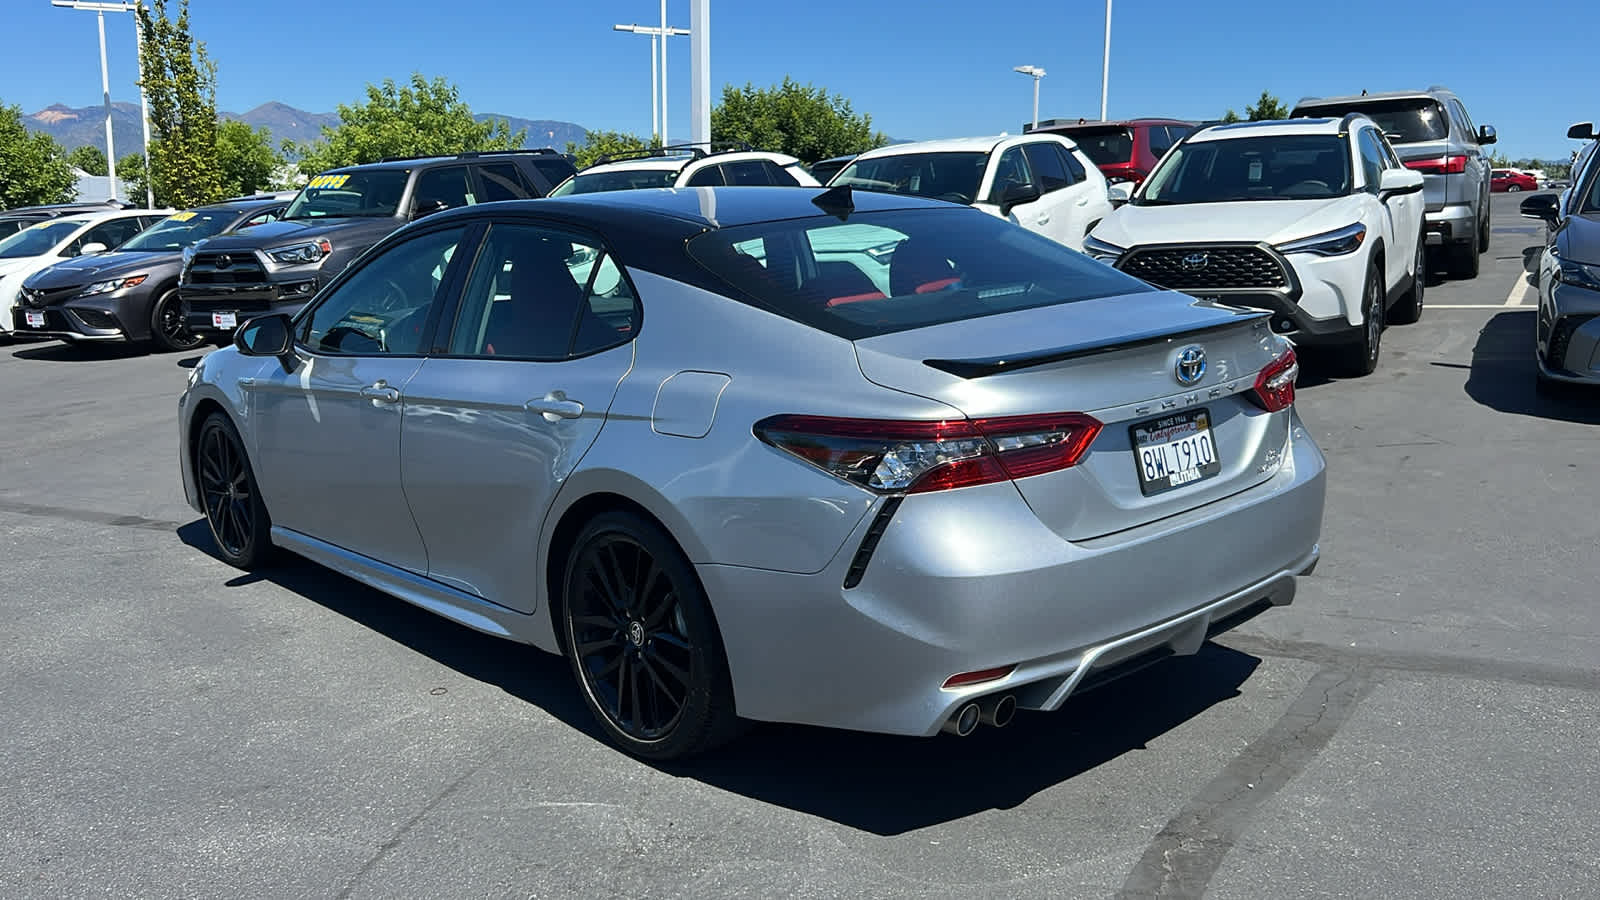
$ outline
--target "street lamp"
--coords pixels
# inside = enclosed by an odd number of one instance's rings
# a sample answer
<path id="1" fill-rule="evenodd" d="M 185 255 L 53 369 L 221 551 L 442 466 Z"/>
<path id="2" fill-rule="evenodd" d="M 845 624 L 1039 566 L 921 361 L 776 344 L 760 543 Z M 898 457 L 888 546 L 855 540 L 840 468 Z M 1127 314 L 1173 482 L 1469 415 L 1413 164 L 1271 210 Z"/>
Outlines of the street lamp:
<path id="1" fill-rule="evenodd" d="M 147 206 L 153 208 L 153 190 L 149 176 L 149 130 L 148 107 L 142 79 L 142 29 L 137 14 L 142 0 L 56 0 L 51 0 L 52 6 L 95 11 L 98 16 L 100 52 L 105 119 L 108 177 L 113 200 L 117 199 L 118 187 L 112 127 L 112 102 L 110 97 L 105 35 L 104 14 L 108 12 L 126 12 L 135 14 L 136 53 L 140 72 L 140 101 L 147 188 Z"/>
<path id="2" fill-rule="evenodd" d="M 1046 71 L 1041 67 L 1028 65 L 1014 67 L 1013 71 L 1033 77 L 1033 128 L 1037 128 L 1039 107 L 1039 82 L 1046 75 Z"/>
<path id="3" fill-rule="evenodd" d="M 1109 73 L 1109 60 L 1111 32 L 1112 0 L 1106 0 L 1105 23 L 1105 35 L 1103 53 L 1102 91 L 1100 117 L 1102 122 L 1107 120 L 1107 104 Z"/>
<path id="4" fill-rule="evenodd" d="M 665 145 L 664 109 L 665 105 L 665 80 L 666 74 L 664 62 L 658 67 L 657 44 L 662 44 L 661 55 L 665 56 L 665 49 L 662 28 L 635 24 L 617 24 L 613 26 L 615 31 L 648 35 L 651 39 L 652 123 L 652 137 L 658 139 Z M 664 30 L 667 36 L 690 35 L 690 30 L 670 27 Z"/>

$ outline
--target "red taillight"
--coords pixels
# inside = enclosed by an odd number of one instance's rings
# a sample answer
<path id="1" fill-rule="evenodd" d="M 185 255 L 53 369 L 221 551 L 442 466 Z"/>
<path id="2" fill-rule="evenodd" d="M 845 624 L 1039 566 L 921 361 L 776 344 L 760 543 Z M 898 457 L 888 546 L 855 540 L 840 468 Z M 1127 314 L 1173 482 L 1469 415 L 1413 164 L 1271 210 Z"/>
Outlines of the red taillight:
<path id="1" fill-rule="evenodd" d="M 1409 160 L 1404 162 L 1405 167 L 1428 174 L 1459 174 L 1464 173 L 1469 158 L 1464 155 L 1447 155 L 1439 157 Z"/>
<path id="2" fill-rule="evenodd" d="M 1014 665 L 1000 667 L 957 674 L 950 677 L 941 686 L 946 689 L 959 687 L 1001 679 L 1009 675 L 1017 667 Z"/>
<path id="3" fill-rule="evenodd" d="M 1276 412 L 1287 408 L 1293 404 L 1295 397 L 1295 384 L 1299 371 L 1298 361 L 1294 350 L 1290 348 L 1262 369 L 1255 382 L 1253 390 L 1254 399 L 1261 407 L 1269 412 Z"/>
<path id="4" fill-rule="evenodd" d="M 966 420 L 921 421 L 857 419 L 793 415 L 776 416 L 759 422 L 753 430 L 762 441 L 791 453 L 836 476 L 881 493 L 918 493 L 951 489 L 1032 476 L 1069 467 L 1078 463 L 1103 426 L 1098 420 L 1079 412 Z"/>

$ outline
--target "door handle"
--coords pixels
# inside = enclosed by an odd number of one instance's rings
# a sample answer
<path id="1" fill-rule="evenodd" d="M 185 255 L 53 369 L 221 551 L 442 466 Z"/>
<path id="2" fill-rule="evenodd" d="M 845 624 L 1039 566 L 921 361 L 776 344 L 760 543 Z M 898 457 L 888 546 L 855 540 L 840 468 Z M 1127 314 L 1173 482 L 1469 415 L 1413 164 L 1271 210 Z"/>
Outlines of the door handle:
<path id="1" fill-rule="evenodd" d="M 541 414 L 546 421 L 553 423 L 563 419 L 574 419 L 580 417 L 584 410 L 583 403 L 568 399 L 563 391 L 556 390 L 550 392 L 543 398 L 526 401 L 524 405 L 525 411 Z"/>
<path id="2" fill-rule="evenodd" d="M 1050 220 L 1050 216 L 1047 214 L 1043 214 L 1038 217 L 1036 221 L 1038 225 L 1043 225 L 1047 224 Z"/>
<path id="3" fill-rule="evenodd" d="M 1089 203 L 1089 198 L 1086 197 L 1077 201 L 1076 205 L 1080 207 L 1086 207 Z"/>
<path id="4" fill-rule="evenodd" d="M 398 403 L 402 397 L 399 390 L 387 385 L 386 381 L 380 380 L 370 386 L 364 387 L 360 390 L 361 397 L 372 400 L 374 405 Z"/>

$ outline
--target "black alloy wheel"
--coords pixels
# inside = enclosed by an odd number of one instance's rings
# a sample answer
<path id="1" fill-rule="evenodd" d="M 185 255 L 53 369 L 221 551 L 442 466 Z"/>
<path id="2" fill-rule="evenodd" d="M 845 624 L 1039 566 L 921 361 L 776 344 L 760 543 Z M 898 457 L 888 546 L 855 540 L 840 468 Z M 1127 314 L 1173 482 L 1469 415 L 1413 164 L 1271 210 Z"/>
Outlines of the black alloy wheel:
<path id="1" fill-rule="evenodd" d="M 183 351 L 193 349 L 201 345 L 206 340 L 188 329 L 177 290 L 173 289 L 161 294 L 152 310 L 151 332 L 152 338 L 159 347 L 168 351 Z"/>
<path id="2" fill-rule="evenodd" d="M 1425 236 L 1419 233 L 1414 264 L 1413 284 L 1406 295 L 1393 311 L 1388 321 L 1394 324 L 1413 324 L 1420 320 L 1424 306 L 1425 284 L 1428 272 Z"/>
<path id="3" fill-rule="evenodd" d="M 217 412 L 208 417 L 203 424 L 196 444 L 194 464 L 197 483 L 210 530 L 220 556 L 231 565 L 246 570 L 265 562 L 270 550 L 270 521 L 240 439 L 232 423 L 224 414 Z"/>
<path id="4" fill-rule="evenodd" d="M 1380 354 L 1382 333 L 1384 329 L 1384 312 L 1385 304 L 1381 260 L 1374 259 L 1369 266 L 1363 296 L 1364 318 L 1359 341 L 1345 350 L 1345 363 L 1350 375 L 1359 377 L 1371 374 L 1376 369 Z"/>
<path id="5" fill-rule="evenodd" d="M 657 525 L 631 513 L 612 512 L 599 515 L 584 528 L 575 542 L 567 563 L 562 628 L 568 657 L 587 704 L 610 738 L 625 750 L 649 759 L 673 759 L 702 752 L 732 737 L 737 721 L 733 708 L 731 684 L 719 636 L 702 588 L 678 547 Z"/>

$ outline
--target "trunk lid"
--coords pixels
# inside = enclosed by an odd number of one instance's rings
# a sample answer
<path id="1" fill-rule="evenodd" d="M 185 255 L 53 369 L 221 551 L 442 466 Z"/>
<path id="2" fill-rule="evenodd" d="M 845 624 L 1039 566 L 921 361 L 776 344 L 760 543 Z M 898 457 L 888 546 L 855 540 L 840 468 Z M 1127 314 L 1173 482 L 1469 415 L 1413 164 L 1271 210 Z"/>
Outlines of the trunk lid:
<path id="1" fill-rule="evenodd" d="M 1064 539 L 1078 541 L 1114 533 L 1201 506 L 1265 481 L 1275 470 L 1288 432 L 1288 413 L 1268 413 L 1251 400 L 1256 375 L 1287 346 L 1268 329 L 1265 313 L 1211 304 L 1178 293 L 1162 292 L 1093 299 L 922 328 L 856 341 L 857 356 L 864 375 L 876 384 L 943 402 L 973 418 L 1061 412 L 1087 412 L 1105 425 L 1076 467 L 1014 480 L 1018 489 L 1038 517 Z M 1146 485 L 1141 478 L 1144 443 L 1157 444 L 1208 429 L 1214 456 L 1197 479 L 1173 486 L 1156 473 Z M 1206 366 L 1194 384 L 1180 384 L 1177 375 L 1180 354 L 1195 346 L 1203 350 Z"/>

